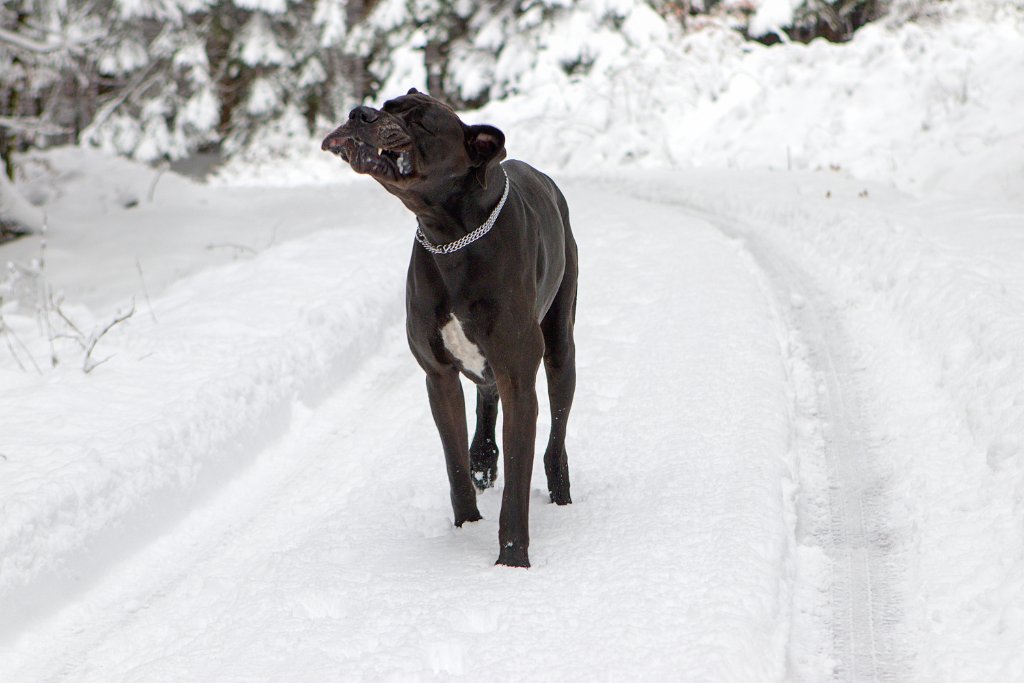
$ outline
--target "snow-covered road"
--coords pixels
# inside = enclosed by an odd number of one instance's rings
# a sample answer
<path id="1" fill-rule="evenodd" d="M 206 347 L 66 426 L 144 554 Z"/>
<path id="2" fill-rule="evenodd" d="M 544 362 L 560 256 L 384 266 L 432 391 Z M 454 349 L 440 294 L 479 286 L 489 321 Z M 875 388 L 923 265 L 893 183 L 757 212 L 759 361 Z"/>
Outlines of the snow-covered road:
<path id="1" fill-rule="evenodd" d="M 853 338 L 837 306 L 807 272 L 758 234 L 756 227 L 710 217 L 725 233 L 741 236 L 765 277 L 766 288 L 772 292 L 788 338 L 787 351 L 794 405 L 792 446 L 800 474 L 796 533 L 798 541 L 794 630 L 798 633 L 791 655 L 795 663 L 802 663 L 808 647 L 812 656 L 823 632 L 833 637 L 824 647 L 833 655 L 835 678 L 844 681 L 906 680 L 907 676 L 905 643 L 898 630 L 903 600 L 895 585 L 900 572 L 905 572 L 890 532 L 891 484 L 881 466 L 869 404 L 851 346 Z M 796 679 L 819 680 L 826 672 L 795 669 L 790 672 Z"/>
<path id="2" fill-rule="evenodd" d="M 842 293 L 842 276 L 809 267 L 806 253 L 764 217 L 693 199 L 691 186 L 618 181 L 564 183 L 581 252 L 578 340 L 579 384 L 567 442 L 575 503 L 565 509 L 547 503 L 541 462 L 533 477 L 531 570 L 494 567 L 501 482 L 479 498 L 484 521 L 453 529 L 443 463 L 419 371 L 404 345 L 401 290 L 411 237 L 395 226 L 396 212 L 373 215 L 343 210 L 372 204 L 363 185 L 342 186 L 333 194 L 341 229 L 293 238 L 256 256 L 178 279 L 154 272 L 153 313 L 109 342 L 121 354 L 94 374 L 76 419 L 47 444 L 32 427 L 13 423 L 0 449 L 19 480 L 5 484 L 34 535 L 0 524 L 10 559 L 0 582 L 0 680 L 550 680 L 823 681 L 900 680 L 929 671 L 920 654 L 942 647 L 978 672 L 1014 674 L 1022 663 L 1009 647 L 1021 627 L 1013 610 L 1001 612 L 1002 628 L 985 665 L 958 630 L 919 606 L 922 598 L 944 602 L 946 614 L 969 613 L 978 603 L 958 603 L 932 579 L 937 553 L 929 535 L 895 513 L 920 514 L 909 482 L 930 444 L 904 432 L 914 419 L 938 419 L 953 408 L 919 367 L 894 382 L 885 372 L 905 356 L 898 333 L 880 325 L 890 315 Z M 47 496 L 61 506 L 55 515 L 33 509 L 31 466 L 21 459 L 39 453 L 71 464 L 51 467 Z M 977 595 L 997 590 L 1015 605 L 1018 569 L 1004 563 L 1006 579 L 963 579 Z M 91 417 L 113 409 L 120 415 L 85 444 L 85 467 L 72 446 Z M 50 393 L 21 380 L 19 409 L 25 420 Z M 263 218 L 270 223 L 313 194 L 295 189 Z M 156 381 L 176 398 L 154 415 L 145 385 Z M 66 535 L 97 514 L 105 520 L 73 543 Z M 992 532 L 1012 558 L 1014 531 Z M 108 488 L 81 476 L 112 471 Z M 161 432 L 153 445 L 137 433 L 148 426 Z M 799 194 L 782 192 L 775 198 L 791 207 Z M 118 433 L 135 435 L 118 451 Z M 929 399 L 908 408 L 906 395 Z M 242 334 L 260 342 L 231 344 Z"/>
<path id="3" fill-rule="evenodd" d="M 452 529 L 443 467 L 419 372 L 408 355 L 400 325 L 387 329 L 380 348 L 335 395 L 300 420 L 276 447 L 231 486 L 234 494 L 218 495 L 187 515 L 169 536 L 99 581 L 100 609 L 86 609 L 52 640 L 39 640 L 37 652 L 63 651 L 65 656 L 25 662 L 32 672 L 97 679 L 116 671 L 141 679 L 285 678 L 298 671 L 313 677 L 393 678 L 491 674 L 501 678 L 638 675 L 691 671 L 696 678 L 723 679 L 748 671 L 757 680 L 779 679 L 784 671 L 790 597 L 787 563 L 792 546 L 785 507 L 787 429 L 783 366 L 770 309 L 735 244 L 710 226 L 674 209 L 583 195 L 573 198 L 586 260 L 579 328 L 580 390 L 569 442 L 578 500 L 570 509 L 545 504 L 542 470 L 536 475 L 533 522 L 535 568 L 527 573 L 493 567 L 499 494 L 491 491 L 480 498 L 485 521 L 463 529 Z M 396 295 L 381 315 L 392 319 L 403 303 Z"/>

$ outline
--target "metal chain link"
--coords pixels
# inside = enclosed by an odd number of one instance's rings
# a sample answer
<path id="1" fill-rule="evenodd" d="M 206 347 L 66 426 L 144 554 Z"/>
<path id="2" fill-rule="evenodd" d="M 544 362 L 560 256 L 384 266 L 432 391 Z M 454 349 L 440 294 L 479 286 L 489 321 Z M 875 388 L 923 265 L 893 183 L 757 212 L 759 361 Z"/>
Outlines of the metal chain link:
<path id="1" fill-rule="evenodd" d="M 507 199 L 510 189 L 510 183 L 507 173 L 502 166 L 502 170 L 505 175 L 505 186 L 503 194 L 499 202 L 486 221 L 479 227 L 473 231 L 454 241 L 443 245 L 435 245 L 428 240 L 418 226 L 414 237 L 427 251 L 433 254 L 450 254 L 459 250 L 486 235 L 493 227 Z"/>

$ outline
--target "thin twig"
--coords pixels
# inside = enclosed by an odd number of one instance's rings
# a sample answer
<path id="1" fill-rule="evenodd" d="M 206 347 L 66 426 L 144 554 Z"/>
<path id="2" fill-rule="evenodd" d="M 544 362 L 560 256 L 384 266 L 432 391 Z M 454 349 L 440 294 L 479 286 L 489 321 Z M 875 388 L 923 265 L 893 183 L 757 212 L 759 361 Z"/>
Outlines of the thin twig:
<path id="1" fill-rule="evenodd" d="M 38 374 L 43 375 L 42 371 L 29 350 L 10 326 L 6 323 L 0 314 L 0 334 L 2 332 L 11 355 L 23 372 L 28 370 L 22 362 L 18 353 L 14 346 L 13 342 L 16 342 L 30 362 Z"/>
<path id="2" fill-rule="evenodd" d="M 43 308 L 41 313 L 45 324 L 48 342 L 49 342 L 51 366 L 55 368 L 59 363 L 54 343 L 55 335 L 50 317 L 50 307 L 49 305 L 52 301 L 52 294 L 48 285 L 44 279 L 42 283 L 43 295 Z"/>
<path id="3" fill-rule="evenodd" d="M 53 301 L 54 309 L 58 315 L 76 334 L 79 339 L 86 337 L 81 330 L 64 312 L 61 307 L 62 301 Z M 72 337 L 75 335 L 67 335 Z"/>
<path id="4" fill-rule="evenodd" d="M 219 248 L 229 248 L 234 249 L 240 252 L 247 252 L 253 254 L 258 254 L 258 252 L 255 248 L 245 245 L 233 243 L 211 243 L 205 246 L 207 250 L 213 250 Z"/>
<path id="5" fill-rule="evenodd" d="M 102 106 L 82 134 L 83 139 L 91 139 L 93 135 L 127 99 L 136 93 L 146 90 L 152 83 L 160 78 L 161 73 L 150 77 L 150 73 L 154 67 L 154 63 L 145 68 L 120 94 Z"/>
<path id="6" fill-rule="evenodd" d="M 153 309 L 148 291 L 140 261 L 136 257 L 136 264 L 143 290 L 144 295 L 150 315 L 152 318 L 154 323 L 159 323 Z"/>
<path id="7" fill-rule="evenodd" d="M 11 340 L 13 335 L 13 333 L 8 334 L 8 329 L 0 323 L 0 336 L 3 336 L 10 353 L 19 367 L 23 372 L 27 372 L 27 369 L 21 361 Z"/>
<path id="8" fill-rule="evenodd" d="M 158 168 L 150 185 L 147 197 L 149 203 L 153 202 L 157 185 L 162 175 L 169 169 L 169 165 L 165 161 Z"/>
<path id="9" fill-rule="evenodd" d="M 48 227 L 47 214 L 43 214 L 42 237 L 40 241 L 39 266 L 38 270 L 39 274 L 41 302 L 41 316 L 46 329 L 46 335 L 50 349 L 51 367 L 55 367 L 59 364 L 54 343 L 54 333 L 52 323 L 50 319 L 50 304 L 52 304 L 52 293 L 45 276 L 46 254 Z"/>
<path id="10" fill-rule="evenodd" d="M 7 335 L 3 334 L 6 343 L 10 353 L 19 367 L 23 372 L 27 372 L 27 368 L 23 365 L 18 356 L 14 348 L 12 343 Z M 2 329 L 0 332 L 4 332 Z"/>
<path id="11" fill-rule="evenodd" d="M 98 343 L 103 337 L 107 333 L 115 326 L 131 317 L 135 312 L 135 303 L 133 298 L 130 308 L 127 312 L 118 314 L 98 333 L 93 333 L 88 342 L 83 364 L 83 371 L 88 374 L 95 368 L 109 360 L 112 356 L 107 357 L 100 361 L 96 362 L 92 361 L 91 356 Z"/>
<path id="12" fill-rule="evenodd" d="M 281 225 L 281 221 L 277 221 L 272 227 L 270 237 L 267 243 L 264 248 L 265 249 L 273 246 L 277 238 L 277 234 L 278 230 Z"/>
<path id="13" fill-rule="evenodd" d="M 71 340 L 75 342 L 81 347 L 84 352 L 85 348 L 85 345 L 81 336 L 75 334 L 65 333 L 60 333 L 55 335 L 54 339 L 66 339 Z"/>

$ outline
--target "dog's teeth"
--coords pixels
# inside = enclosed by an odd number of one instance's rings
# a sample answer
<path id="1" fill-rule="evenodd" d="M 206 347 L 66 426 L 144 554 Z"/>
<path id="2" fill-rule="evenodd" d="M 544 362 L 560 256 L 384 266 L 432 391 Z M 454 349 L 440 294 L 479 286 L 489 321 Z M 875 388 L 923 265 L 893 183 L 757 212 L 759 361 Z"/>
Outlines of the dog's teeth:
<path id="1" fill-rule="evenodd" d="M 384 149 L 379 147 L 378 146 L 377 151 L 378 156 L 380 156 L 382 154 L 383 150 Z"/>

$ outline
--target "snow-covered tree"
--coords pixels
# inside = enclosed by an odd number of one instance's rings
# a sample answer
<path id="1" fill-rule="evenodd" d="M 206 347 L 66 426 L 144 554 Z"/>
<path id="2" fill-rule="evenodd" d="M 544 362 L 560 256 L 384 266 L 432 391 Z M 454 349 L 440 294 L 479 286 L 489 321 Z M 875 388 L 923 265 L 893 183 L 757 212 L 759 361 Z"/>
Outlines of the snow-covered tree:
<path id="1" fill-rule="evenodd" d="M 692 22 L 699 25 L 701 21 L 709 19 L 724 22 L 749 37 L 768 44 L 791 40 L 805 43 L 820 36 L 834 42 L 848 41 L 859 27 L 878 18 L 888 10 L 894 0 L 654 0 L 654 6 L 664 13 L 675 17 L 685 24 Z M 912 0 L 926 3 L 932 0 Z"/>
<path id="2" fill-rule="evenodd" d="M 350 103 L 356 92 L 346 74 L 352 71 L 339 46 L 346 37 L 352 9 L 344 0 L 319 0 L 313 3 L 278 0 L 234 0 L 230 3 L 223 2 L 213 11 L 219 31 L 224 37 L 223 45 L 209 51 L 218 55 L 221 78 L 223 135 L 224 147 L 229 154 L 264 154 L 275 151 L 267 148 L 302 136 L 303 144 L 312 131 L 335 119 L 345 103 Z"/>
<path id="3" fill-rule="evenodd" d="M 14 176 L 14 152 L 44 144 L 51 139 L 65 137 L 67 126 L 73 123 L 78 112 L 72 107 L 62 107 L 62 93 L 78 85 L 67 75 L 83 62 L 88 51 L 100 38 L 96 27 L 78 12 L 57 0 L 23 1 L 0 4 L 0 158 L 3 162 L 0 175 L 0 230 L 38 230 L 42 224 L 42 215 L 20 195 L 10 181 Z"/>
<path id="4" fill-rule="evenodd" d="M 664 23 L 648 0 L 525 0 L 513 3 L 496 0 L 380 0 L 361 24 L 354 27 L 345 48 L 366 58 L 373 88 L 385 95 L 416 85 L 460 107 L 475 107 L 497 98 L 535 86 L 541 82 L 563 81 L 588 72 L 603 54 L 627 47 L 637 34 L 649 35 L 649 31 L 631 31 L 639 24 Z"/>
<path id="5" fill-rule="evenodd" d="M 147 161 L 179 158 L 218 138 L 219 109 L 215 83 L 205 51 L 204 33 L 207 27 L 205 0 L 117 0 L 111 4 L 108 19 L 112 39 L 105 40 L 95 56 L 95 72 L 99 90 L 95 94 L 96 113 L 81 137 L 82 142 Z"/>
<path id="6" fill-rule="evenodd" d="M 308 144 L 308 136 L 337 122 L 355 101 L 390 96 L 415 85 L 461 108 L 481 106 L 492 100 L 545 87 L 559 88 L 595 70 L 622 70 L 622 60 L 610 60 L 650 41 L 671 41 L 681 26 L 699 30 L 702 21 L 734 26 L 740 34 L 766 42 L 809 39 L 819 35 L 841 41 L 895 3 L 928 4 L 939 0 L 516 0 L 85 0 L 7 0 L 0 5 L 0 152 L 8 177 L 13 176 L 12 153 L 20 149 L 77 141 L 147 161 L 173 160 L 207 148 L 231 155 L 276 155 L 285 146 Z"/>

